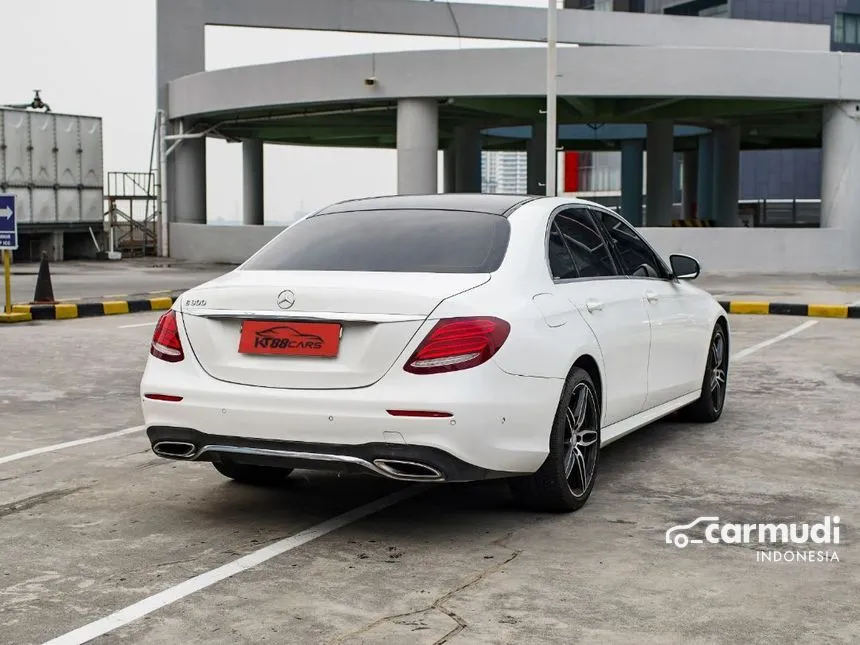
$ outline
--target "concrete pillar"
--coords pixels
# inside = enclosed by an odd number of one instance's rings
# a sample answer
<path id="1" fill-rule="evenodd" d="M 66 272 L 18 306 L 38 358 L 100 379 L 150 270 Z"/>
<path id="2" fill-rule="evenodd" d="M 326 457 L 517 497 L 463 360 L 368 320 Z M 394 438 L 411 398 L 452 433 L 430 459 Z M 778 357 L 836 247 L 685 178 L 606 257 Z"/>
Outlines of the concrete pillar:
<path id="1" fill-rule="evenodd" d="M 713 217 L 717 226 L 726 227 L 734 227 L 739 225 L 738 206 L 740 192 L 740 128 L 736 126 L 727 126 L 714 131 L 714 156 Z"/>
<path id="2" fill-rule="evenodd" d="M 264 221 L 264 146 L 262 140 L 247 140 L 242 142 L 243 162 L 243 225 L 263 225 Z"/>
<path id="3" fill-rule="evenodd" d="M 546 195 L 545 179 L 546 177 L 546 123 L 541 121 L 532 125 L 532 137 L 527 142 L 527 186 L 528 194 L 533 195 Z"/>
<path id="4" fill-rule="evenodd" d="M 481 170 L 482 164 L 480 130 L 475 127 L 458 127 L 455 131 L 455 148 L 456 154 L 455 165 L 455 191 L 462 193 L 480 193 L 482 188 L 481 181 Z"/>
<path id="5" fill-rule="evenodd" d="M 178 78 L 205 70 L 205 0 L 156 0 L 156 85 L 158 108 L 168 111 L 167 89 L 168 83 Z M 167 183 L 168 217 L 171 222 L 206 223 L 206 145 L 203 139 L 184 140 L 167 159 L 166 175 Z M 168 128 L 168 134 L 179 134 L 177 121 L 171 121 Z"/>
<path id="6" fill-rule="evenodd" d="M 434 194 L 438 192 L 438 103 L 433 99 L 402 99 L 398 101 L 397 118 L 397 182 L 399 194 Z"/>
<path id="7" fill-rule="evenodd" d="M 821 182 L 821 227 L 842 229 L 850 239 L 856 252 L 860 253 L 860 102 L 844 102 L 824 107 L 823 116 Z"/>
<path id="8" fill-rule="evenodd" d="M 662 120 L 647 124 L 647 141 L 646 204 L 645 222 L 647 226 L 671 226 L 674 191 L 674 135 L 672 122 Z"/>
<path id="9" fill-rule="evenodd" d="M 713 215 L 714 157 L 713 134 L 706 134 L 698 137 L 698 159 L 697 202 L 696 217 L 701 220 L 713 220 Z"/>
<path id="10" fill-rule="evenodd" d="M 682 187 L 682 217 L 685 219 L 691 219 L 695 218 L 697 198 L 698 180 L 698 150 L 683 152 Z"/>
<path id="11" fill-rule="evenodd" d="M 168 183 L 168 190 L 172 198 L 169 203 L 170 221 L 174 222 L 206 224 L 207 219 L 206 210 L 207 206 L 206 197 L 206 145 L 205 138 L 183 140 L 174 150 L 169 157 L 168 171 L 172 168 L 171 179 Z"/>
<path id="12" fill-rule="evenodd" d="M 443 193 L 451 193 L 455 192 L 456 182 L 456 150 L 453 142 L 443 150 L 443 167 L 444 171 L 443 184 Z"/>
<path id="13" fill-rule="evenodd" d="M 644 144 L 642 140 L 634 139 L 621 141 L 621 215 L 634 226 L 641 226 L 643 222 L 642 211 L 644 177 L 643 172 L 644 168 L 643 155 Z"/>

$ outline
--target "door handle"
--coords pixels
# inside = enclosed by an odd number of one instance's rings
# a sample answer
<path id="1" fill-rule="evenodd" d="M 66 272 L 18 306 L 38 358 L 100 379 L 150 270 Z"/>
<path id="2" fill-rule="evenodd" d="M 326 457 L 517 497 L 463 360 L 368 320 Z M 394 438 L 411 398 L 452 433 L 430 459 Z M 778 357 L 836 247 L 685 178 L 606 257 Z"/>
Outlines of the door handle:
<path id="1" fill-rule="evenodd" d="M 650 290 L 645 292 L 645 298 L 650 302 L 657 302 L 659 298 L 658 294 Z"/>
<path id="2" fill-rule="evenodd" d="M 590 300 L 586 302 L 586 308 L 591 314 L 595 311 L 599 311 L 603 309 L 603 303 L 595 300 Z"/>

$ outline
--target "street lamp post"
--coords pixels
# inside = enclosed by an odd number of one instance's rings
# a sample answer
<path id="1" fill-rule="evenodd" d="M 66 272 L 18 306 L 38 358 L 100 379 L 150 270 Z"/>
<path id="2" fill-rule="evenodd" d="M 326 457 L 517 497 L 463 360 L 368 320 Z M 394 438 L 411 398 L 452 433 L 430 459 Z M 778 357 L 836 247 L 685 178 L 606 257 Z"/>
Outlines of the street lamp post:
<path id="1" fill-rule="evenodd" d="M 547 83 L 546 98 L 547 102 L 546 111 L 546 172 L 545 183 L 547 196 L 556 196 L 557 188 L 557 83 L 557 0 L 549 0 L 548 4 L 547 25 L 547 56 L 546 67 Z"/>

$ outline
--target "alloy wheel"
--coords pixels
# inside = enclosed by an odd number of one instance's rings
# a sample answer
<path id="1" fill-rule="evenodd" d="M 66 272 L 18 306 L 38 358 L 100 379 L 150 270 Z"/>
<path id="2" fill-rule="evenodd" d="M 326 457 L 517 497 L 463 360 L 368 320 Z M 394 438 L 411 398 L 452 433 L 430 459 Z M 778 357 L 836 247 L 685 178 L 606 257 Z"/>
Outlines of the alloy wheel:
<path id="1" fill-rule="evenodd" d="M 570 403 L 566 411 L 563 450 L 564 474 L 571 492 L 575 497 L 580 498 L 588 492 L 595 474 L 598 453 L 600 448 L 598 426 L 599 420 L 598 409 L 594 392 L 588 383 L 580 382 L 575 388 L 571 396 Z"/>
<path id="2" fill-rule="evenodd" d="M 726 390 L 726 345 L 724 336 L 721 330 L 718 329 L 714 335 L 710 351 L 710 387 L 711 401 L 716 411 L 720 410 L 724 402 Z"/>

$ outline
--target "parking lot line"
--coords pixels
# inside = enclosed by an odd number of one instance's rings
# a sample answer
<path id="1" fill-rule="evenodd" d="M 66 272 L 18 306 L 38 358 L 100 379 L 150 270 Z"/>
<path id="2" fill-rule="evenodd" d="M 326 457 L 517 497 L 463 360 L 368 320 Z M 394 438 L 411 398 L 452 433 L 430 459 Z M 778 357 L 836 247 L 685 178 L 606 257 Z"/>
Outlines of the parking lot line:
<path id="1" fill-rule="evenodd" d="M 777 336 L 761 342 L 738 352 L 732 358 L 733 361 L 742 360 L 748 356 L 758 351 L 795 335 L 814 325 L 818 324 L 818 320 L 810 320 L 784 333 Z"/>
<path id="2" fill-rule="evenodd" d="M 124 329 L 141 327 L 150 326 L 155 326 L 157 323 L 157 321 L 150 321 L 152 322 L 141 323 L 126 325 L 122 325 L 117 328 Z"/>
<path id="3" fill-rule="evenodd" d="M 0 457 L 0 465 L 26 458 L 46 453 L 65 449 L 126 435 L 143 430 L 145 426 L 136 426 L 118 431 L 63 443 L 47 446 L 9 455 L 4 457 Z"/>
<path id="4" fill-rule="evenodd" d="M 426 490 L 427 486 L 411 486 L 332 518 L 292 536 L 280 540 L 226 564 L 184 581 L 107 616 L 46 642 L 44 645 L 81 645 L 126 625 L 157 610 L 230 577 L 261 564 L 271 559 L 418 494 Z"/>

